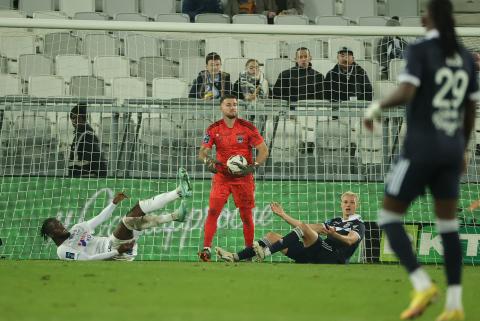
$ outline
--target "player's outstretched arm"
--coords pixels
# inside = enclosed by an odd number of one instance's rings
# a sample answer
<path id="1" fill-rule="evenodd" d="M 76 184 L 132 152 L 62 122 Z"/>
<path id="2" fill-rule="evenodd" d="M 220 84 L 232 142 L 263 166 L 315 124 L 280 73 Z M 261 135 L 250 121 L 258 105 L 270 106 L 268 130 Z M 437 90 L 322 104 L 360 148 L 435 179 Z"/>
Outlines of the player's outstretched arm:
<path id="1" fill-rule="evenodd" d="M 87 223 L 92 230 L 93 230 L 98 226 L 110 218 L 117 205 L 122 201 L 128 197 L 125 193 L 121 192 L 120 192 L 115 195 L 115 196 L 111 203 L 106 206 L 98 215 L 91 219 L 87 221 Z"/>
<path id="2" fill-rule="evenodd" d="M 270 205 L 272 212 L 281 218 L 293 227 L 301 226 L 302 222 L 293 218 L 287 214 L 279 203 L 275 202 L 271 202 Z"/>
<path id="3" fill-rule="evenodd" d="M 135 243 L 133 240 L 132 242 L 128 243 L 121 244 L 117 250 L 109 251 L 92 255 L 89 255 L 85 253 L 72 249 L 68 247 L 62 248 L 59 256 L 61 260 L 70 260 L 87 261 L 108 260 L 122 253 L 124 253 L 132 249 Z"/>

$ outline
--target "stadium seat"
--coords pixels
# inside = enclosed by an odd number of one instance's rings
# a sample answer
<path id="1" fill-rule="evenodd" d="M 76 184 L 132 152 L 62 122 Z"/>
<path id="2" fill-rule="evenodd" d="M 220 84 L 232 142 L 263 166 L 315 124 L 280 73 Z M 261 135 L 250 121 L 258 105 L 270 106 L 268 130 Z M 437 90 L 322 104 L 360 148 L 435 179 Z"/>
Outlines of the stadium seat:
<path id="1" fill-rule="evenodd" d="M 51 58 L 54 58 L 58 55 L 73 55 L 78 53 L 78 37 L 74 36 L 67 32 L 60 32 L 58 33 L 48 33 L 44 35 L 43 42 L 43 54 Z"/>
<path id="2" fill-rule="evenodd" d="M 59 10 L 67 14 L 67 16 L 72 17 L 78 12 L 95 12 L 95 0 L 84 0 L 80 1 L 76 0 L 59 0 Z"/>
<path id="3" fill-rule="evenodd" d="M 19 56 L 18 63 L 19 64 L 18 73 L 19 76 L 22 81 L 27 81 L 30 76 L 51 75 L 53 71 L 53 63 L 51 59 L 43 55 L 39 54 L 24 54 Z"/>
<path id="4" fill-rule="evenodd" d="M 328 119 L 328 120 L 318 120 L 315 128 L 316 136 L 316 142 L 315 147 L 320 169 L 323 167 L 323 172 L 330 174 L 349 174 L 350 170 L 349 166 L 351 161 L 350 156 L 350 146 L 352 139 L 351 130 L 348 121 L 335 119 L 337 120 Z"/>
<path id="5" fill-rule="evenodd" d="M 193 81 L 197 76 L 200 71 L 205 70 L 206 66 L 205 62 L 205 58 L 199 57 L 191 57 L 189 58 L 180 58 L 179 65 L 179 78 L 185 80 L 188 84 L 192 84 Z"/>
<path id="6" fill-rule="evenodd" d="M 388 73 L 389 71 L 389 75 L 388 79 L 391 81 L 397 81 L 398 76 L 404 69 L 406 64 L 405 60 L 401 59 L 391 59 L 389 63 L 389 68 Z"/>
<path id="7" fill-rule="evenodd" d="M 349 19 L 345 18 L 342 16 L 317 16 L 315 19 L 315 23 L 318 25 L 324 25 L 341 26 L 345 26 L 349 25 L 350 21 Z"/>
<path id="8" fill-rule="evenodd" d="M 265 134 L 264 138 L 267 146 L 271 146 L 271 152 L 269 156 L 273 168 L 282 169 L 280 170 L 272 170 L 272 174 L 277 175 L 285 174 L 286 171 L 291 174 L 294 169 L 299 153 L 299 139 L 300 129 L 297 122 L 293 119 L 284 117 L 276 117 L 273 119 L 267 119 L 265 126 Z"/>
<path id="9" fill-rule="evenodd" d="M 304 1 L 304 14 L 307 15 L 312 23 L 316 18 L 318 16 L 336 16 L 335 5 L 335 0 L 316 0 L 314 1 Z"/>
<path id="10" fill-rule="evenodd" d="M 265 60 L 264 70 L 265 76 L 270 86 L 273 86 L 277 80 L 278 77 L 280 73 L 284 70 L 289 69 L 295 65 L 293 61 L 291 59 L 281 58 L 271 58 Z"/>
<path id="11" fill-rule="evenodd" d="M 400 18 L 400 22 L 402 26 L 409 27 L 422 27 L 421 17 L 419 16 L 405 16 Z"/>
<path id="12" fill-rule="evenodd" d="M 119 54 L 119 46 L 118 39 L 110 35 L 106 34 L 87 34 L 83 40 L 82 44 L 81 53 L 86 56 L 93 60 L 94 57 L 99 56 L 110 56 Z"/>
<path id="13" fill-rule="evenodd" d="M 6 74 L 0 74 L 0 96 L 13 95 L 19 95 L 22 93 L 20 80 L 16 75 Z"/>
<path id="14" fill-rule="evenodd" d="M 206 38 L 205 43 L 205 53 L 207 54 L 213 52 L 215 52 L 219 54 L 222 60 L 229 58 L 236 58 L 242 56 L 241 41 L 237 39 L 230 37 L 216 37 L 214 38 Z"/>
<path id="15" fill-rule="evenodd" d="M 141 57 L 138 63 L 138 77 L 144 78 L 147 82 L 147 84 L 152 84 L 153 79 L 156 78 L 173 77 L 177 78 L 179 75 L 179 69 L 178 65 L 168 60 L 163 57 L 157 56 L 151 57 Z"/>
<path id="16" fill-rule="evenodd" d="M 99 12 L 76 12 L 73 17 L 74 20 L 101 20 L 99 21 L 109 20 L 108 14 L 107 16 L 106 14 Z"/>
<path id="17" fill-rule="evenodd" d="M 165 0 L 161 1 L 155 0 L 140 0 L 140 12 L 145 15 L 153 19 L 154 18 L 161 14 L 174 14 L 176 11 L 176 0 Z"/>
<path id="18" fill-rule="evenodd" d="M 337 61 L 337 53 L 339 48 L 344 46 L 348 47 L 352 50 L 354 54 L 355 60 L 361 60 L 365 59 L 365 49 L 364 45 L 362 41 L 351 38 L 343 37 L 333 38 L 329 39 L 329 43 L 328 58 L 333 61 Z"/>
<path id="19" fill-rule="evenodd" d="M 0 3 L 0 9 L 3 10 L 13 9 L 14 8 L 13 1 L 14 0 L 1 0 Z"/>
<path id="20" fill-rule="evenodd" d="M 266 60 L 272 58 L 280 58 L 280 46 L 279 41 L 275 40 L 270 40 L 264 39 L 256 40 L 246 39 L 243 44 L 244 54 L 245 58 L 253 58 L 258 60 L 260 64 L 264 65 Z"/>
<path id="21" fill-rule="evenodd" d="M 112 88 L 112 97 L 118 99 L 118 104 L 122 104 L 124 99 L 135 98 L 142 98 L 147 97 L 147 88 L 145 79 L 132 77 L 122 77 L 113 79 Z"/>
<path id="22" fill-rule="evenodd" d="M 229 24 L 230 22 L 230 18 L 229 16 L 224 14 L 210 13 L 205 13 L 201 14 L 197 14 L 195 17 L 195 22 L 198 23 L 225 23 Z"/>
<path id="23" fill-rule="evenodd" d="M 370 81 L 372 83 L 380 79 L 380 68 L 378 63 L 376 62 L 372 62 L 371 60 L 367 60 L 355 59 L 355 62 L 359 65 L 365 70 Z"/>
<path id="24" fill-rule="evenodd" d="M 353 20 L 357 20 L 360 17 L 377 16 L 377 0 L 344 0 L 343 3 L 344 10 L 343 15 Z"/>
<path id="25" fill-rule="evenodd" d="M 374 127 L 373 133 L 365 129 L 361 121 L 355 125 L 354 132 L 355 133 L 353 140 L 356 145 L 359 162 L 358 163 L 361 168 L 361 173 L 369 175 L 374 174 L 379 175 L 382 173 L 383 153 L 383 146 L 384 142 L 383 133 L 383 127 L 381 123 L 377 123 Z"/>
<path id="26" fill-rule="evenodd" d="M 7 65 L 8 59 L 5 57 L 0 56 L 0 74 L 4 74 L 8 73 Z"/>
<path id="27" fill-rule="evenodd" d="M 319 72 L 325 77 L 330 70 L 337 64 L 331 60 L 327 59 L 313 59 L 311 60 L 312 68 L 315 70 Z"/>
<path id="28" fill-rule="evenodd" d="M 201 50 L 205 50 L 203 49 L 201 40 L 174 39 L 163 39 L 163 47 L 162 51 L 164 56 L 168 59 L 179 63 L 180 58 L 185 57 L 201 57 Z"/>
<path id="29" fill-rule="evenodd" d="M 103 0 L 103 12 L 111 17 L 115 17 L 116 14 L 121 13 L 138 13 L 138 1 L 136 0 Z"/>
<path id="30" fill-rule="evenodd" d="M 19 0 L 18 3 L 18 7 L 20 11 L 24 12 L 27 16 L 32 17 L 34 12 L 37 11 L 54 11 L 54 1 L 52 0 Z"/>
<path id="31" fill-rule="evenodd" d="M 385 1 L 385 16 L 400 16 L 398 17 L 414 16 L 418 15 L 419 11 L 419 0 L 403 0 L 399 2 L 397 1 Z M 458 9 L 458 2 L 454 3 L 455 9 Z M 467 0 L 472 3 L 474 1 Z"/>
<path id="32" fill-rule="evenodd" d="M 68 20 L 68 16 L 63 12 L 59 11 L 37 11 L 33 12 L 32 17 L 35 19 L 51 19 L 64 20 Z M 58 32 L 58 29 L 45 29 L 48 30 L 57 30 L 51 32 Z M 37 29 L 40 30 L 44 30 L 42 29 Z"/>
<path id="33" fill-rule="evenodd" d="M 160 44 L 159 39 L 152 36 L 147 36 L 139 34 L 127 34 L 125 38 L 125 56 L 134 61 L 138 61 L 141 57 L 152 56 L 160 56 Z"/>
<path id="34" fill-rule="evenodd" d="M 70 82 L 70 95 L 78 97 L 98 97 L 105 96 L 105 85 L 104 80 L 93 76 L 72 76 Z"/>
<path id="35" fill-rule="evenodd" d="M 245 65 L 249 58 L 228 58 L 223 61 L 222 66 L 222 70 L 230 74 L 230 78 L 232 85 L 237 81 L 239 77 L 239 73 L 245 71 Z"/>
<path id="36" fill-rule="evenodd" d="M 29 77 L 28 86 L 28 95 L 38 97 L 60 97 L 65 95 L 65 82 L 62 77 L 49 75 L 47 76 L 33 76 Z"/>
<path id="37" fill-rule="evenodd" d="M 119 21 L 142 21 L 146 22 L 149 21 L 149 17 L 140 13 L 117 13 L 114 18 L 114 20 Z"/>
<path id="38" fill-rule="evenodd" d="M 21 34 L 17 35 L 13 34 L 2 34 L 0 37 L 0 56 L 6 57 L 10 60 L 16 61 L 20 55 L 25 54 L 36 54 L 35 35 L 31 34 Z M 14 71 L 9 70 L 10 73 Z"/>
<path id="39" fill-rule="evenodd" d="M 232 17 L 232 23 L 235 24 L 267 24 L 268 22 L 267 18 L 265 15 L 261 14 L 237 14 Z"/>
<path id="40" fill-rule="evenodd" d="M 303 15 L 278 15 L 274 17 L 274 24 L 279 25 L 308 25 L 309 23 L 309 19 L 307 16 Z"/>
<path id="41" fill-rule="evenodd" d="M 186 23 L 190 23 L 190 19 L 188 15 L 187 14 L 179 13 L 166 13 L 162 14 L 159 14 L 155 17 L 155 21 L 160 22 L 173 22 Z"/>
<path id="42" fill-rule="evenodd" d="M 367 17 L 358 17 L 358 21 L 357 24 L 361 26 L 385 26 L 387 21 L 390 19 L 388 17 L 380 16 L 369 16 Z"/>
<path id="43" fill-rule="evenodd" d="M 90 61 L 87 57 L 80 55 L 60 55 L 55 58 L 55 75 L 63 77 L 66 82 L 70 83 L 72 76 L 88 76 L 92 75 L 92 69 Z"/>
<path id="44" fill-rule="evenodd" d="M 189 90 L 187 82 L 178 78 L 174 78 L 170 77 L 171 78 L 157 78 L 153 79 L 152 92 L 152 98 L 167 99 L 184 98 L 188 98 L 188 90 Z"/>
<path id="45" fill-rule="evenodd" d="M 303 47 L 308 48 L 310 52 L 313 59 L 321 59 L 326 57 L 326 53 L 327 47 L 325 43 L 320 39 L 307 39 L 300 41 L 293 41 L 295 42 L 289 41 L 287 44 L 288 51 L 286 54 L 290 59 L 295 60 L 296 54 L 297 49 Z"/>
<path id="46" fill-rule="evenodd" d="M 93 65 L 93 75 L 100 78 L 104 79 L 106 84 L 112 84 L 113 78 L 124 77 L 130 77 L 130 63 L 128 59 L 124 57 L 118 56 L 98 56 L 94 58 Z"/>
<path id="47" fill-rule="evenodd" d="M 391 81 L 375 81 L 377 82 L 372 82 L 374 93 L 374 99 L 377 100 L 382 99 L 386 97 L 392 93 L 395 90 L 396 86 L 395 82 Z"/>

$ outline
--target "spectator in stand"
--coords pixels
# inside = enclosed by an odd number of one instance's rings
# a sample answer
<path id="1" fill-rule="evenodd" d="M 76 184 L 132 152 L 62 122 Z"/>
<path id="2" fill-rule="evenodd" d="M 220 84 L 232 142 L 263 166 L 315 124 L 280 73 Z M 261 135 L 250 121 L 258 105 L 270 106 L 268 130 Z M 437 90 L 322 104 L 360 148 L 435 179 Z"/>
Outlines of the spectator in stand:
<path id="1" fill-rule="evenodd" d="M 220 0 L 183 0 L 182 7 L 182 13 L 188 14 L 191 22 L 195 22 L 195 16 L 202 13 L 219 13 L 223 14 L 223 9 L 222 4 Z"/>
<path id="2" fill-rule="evenodd" d="M 252 14 L 263 13 L 256 9 L 256 7 L 255 0 L 229 0 L 226 5 L 224 13 L 232 17 L 235 15 L 240 14 Z"/>
<path id="3" fill-rule="evenodd" d="M 327 73 L 324 84 L 325 92 L 324 90 L 325 99 L 332 101 L 365 100 L 370 101 L 372 100 L 373 92 L 372 86 L 368 77 L 365 71 L 362 67 L 355 63 L 353 51 L 347 47 L 340 47 L 337 53 L 337 64 Z"/>
<path id="4" fill-rule="evenodd" d="M 303 1 L 299 0 L 256 0 L 256 8 L 257 12 L 263 13 L 267 16 L 269 24 L 273 24 L 274 17 L 278 15 L 302 15 L 303 13 L 304 5 Z"/>
<path id="5" fill-rule="evenodd" d="M 219 99 L 227 94 L 230 94 L 231 88 L 230 74 L 221 71 L 221 57 L 215 52 L 211 52 L 206 57 L 206 70 L 201 71 L 194 81 L 189 94 L 189 98 L 195 98 L 208 100 L 215 99 Z"/>
<path id="6" fill-rule="evenodd" d="M 408 44 L 404 39 L 398 36 L 384 36 L 379 42 L 376 49 L 376 57 L 380 64 L 382 75 L 382 79 L 387 79 L 388 75 L 388 69 L 390 60 L 395 59 L 403 59 L 403 54 Z M 387 21 L 386 26 L 401 26 L 397 16 L 393 17 Z"/>
<path id="7" fill-rule="evenodd" d="M 242 100 L 249 102 L 253 101 L 258 98 L 267 98 L 269 93 L 269 86 L 267 81 L 265 78 L 263 73 L 260 69 L 259 62 L 255 59 L 250 59 L 245 63 L 246 70 L 240 73 L 239 78 L 236 82 L 233 87 L 233 95 L 237 97 Z"/>
<path id="8" fill-rule="evenodd" d="M 296 54 L 295 58 L 296 64 L 295 66 L 280 73 L 273 89 L 273 94 L 274 98 L 286 100 L 293 102 L 300 100 L 311 99 L 323 99 L 323 86 L 324 78 L 322 74 L 312 68 L 311 61 L 312 58 L 309 49 L 304 47 L 301 47 L 296 50 Z"/>

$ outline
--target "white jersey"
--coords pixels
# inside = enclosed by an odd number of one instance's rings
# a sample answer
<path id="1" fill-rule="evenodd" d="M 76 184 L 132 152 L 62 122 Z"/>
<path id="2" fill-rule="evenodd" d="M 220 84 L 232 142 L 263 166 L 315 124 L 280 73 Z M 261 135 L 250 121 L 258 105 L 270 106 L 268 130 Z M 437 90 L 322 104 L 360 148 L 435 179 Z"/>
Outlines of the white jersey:
<path id="1" fill-rule="evenodd" d="M 94 236 L 93 233 L 96 227 L 109 219 L 117 205 L 110 203 L 102 212 L 90 220 L 74 225 L 70 230 L 70 237 L 62 243 L 57 249 L 57 254 L 60 259 L 65 260 L 105 260 L 112 259 L 119 255 L 119 253 L 116 249 L 120 244 L 117 239 L 117 243 L 115 246 L 111 246 L 116 239 L 113 237 L 104 237 Z"/>
<path id="2" fill-rule="evenodd" d="M 109 237 L 94 236 L 92 230 L 87 222 L 83 222 L 73 226 L 70 230 L 70 237 L 61 244 L 57 249 L 57 254 L 60 259 L 67 260 L 87 260 L 99 254 L 109 254 L 105 252 L 111 252 L 111 242 Z M 115 253 L 112 253 L 112 257 L 118 254 L 115 250 Z"/>

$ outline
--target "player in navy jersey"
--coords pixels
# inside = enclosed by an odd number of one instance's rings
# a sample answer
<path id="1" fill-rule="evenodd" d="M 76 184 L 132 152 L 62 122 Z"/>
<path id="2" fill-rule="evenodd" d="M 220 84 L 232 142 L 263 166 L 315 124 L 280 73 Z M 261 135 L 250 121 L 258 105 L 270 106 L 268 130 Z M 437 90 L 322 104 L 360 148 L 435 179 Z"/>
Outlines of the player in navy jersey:
<path id="1" fill-rule="evenodd" d="M 218 247 L 216 249 L 217 256 L 221 259 L 228 262 L 242 261 L 254 257 L 261 262 L 265 257 L 280 251 L 297 263 L 332 264 L 343 264 L 347 263 L 356 250 L 365 233 L 365 226 L 360 216 L 356 212 L 358 201 L 358 195 L 352 192 L 344 192 L 341 197 L 342 216 L 331 219 L 323 223 L 307 224 L 288 215 L 278 203 L 272 202 L 270 206 L 274 213 L 292 226 L 293 230 L 285 236 L 272 232 L 267 233 L 261 240 L 254 242 L 253 248 L 248 247 L 236 253 L 232 253 Z"/>
<path id="2" fill-rule="evenodd" d="M 199 258 L 203 261 L 209 261 L 211 256 L 211 244 L 217 228 L 217 221 L 230 194 L 233 194 L 234 201 L 239 210 L 243 226 L 245 245 L 249 247 L 253 246 L 254 232 L 254 226 L 252 210 L 255 206 L 254 199 L 254 191 L 255 187 L 253 174 L 256 168 L 264 163 L 268 156 L 268 148 L 256 127 L 251 123 L 243 119 L 238 118 L 237 99 L 234 95 L 224 95 L 220 101 L 220 108 L 223 116 L 221 120 L 214 123 L 207 128 L 199 154 L 199 158 L 204 162 L 210 172 L 216 173 L 212 179 L 212 186 L 210 195 L 208 215 L 205 224 L 203 249 L 199 254 Z M 233 155 L 243 155 L 249 164 L 244 167 L 239 165 L 243 170 L 237 174 L 231 174 L 226 167 L 227 160 Z M 209 155 L 214 144 L 216 148 L 216 160 Z M 256 159 L 253 161 L 252 147 L 257 149 Z"/>
<path id="3" fill-rule="evenodd" d="M 401 313 L 401 319 L 411 319 L 421 315 L 426 308 L 438 295 L 438 290 L 416 259 L 409 239 L 402 225 L 402 219 L 412 201 L 423 194 L 428 186 L 433 196 L 437 230 L 441 235 L 444 251 L 444 262 L 448 285 L 445 309 L 436 321 L 463 320 L 464 314 L 461 299 L 461 276 L 462 254 L 458 231 L 459 225 L 456 216 L 460 177 L 466 165 L 465 156 L 475 118 L 475 103 L 480 97 L 473 58 L 458 41 L 454 29 L 453 9 L 450 0 L 430 0 L 423 21 L 427 31 L 426 37 L 407 48 L 407 62 L 405 70 L 399 77 L 400 85 L 390 96 L 381 101 L 372 103 L 365 112 L 365 125 L 371 130 L 374 121 L 379 119 L 384 108 L 407 104 L 407 133 L 402 152 L 386 179 L 383 205 L 378 215 L 378 222 L 385 232 L 392 248 L 407 270 L 415 292 L 409 307 Z"/>

